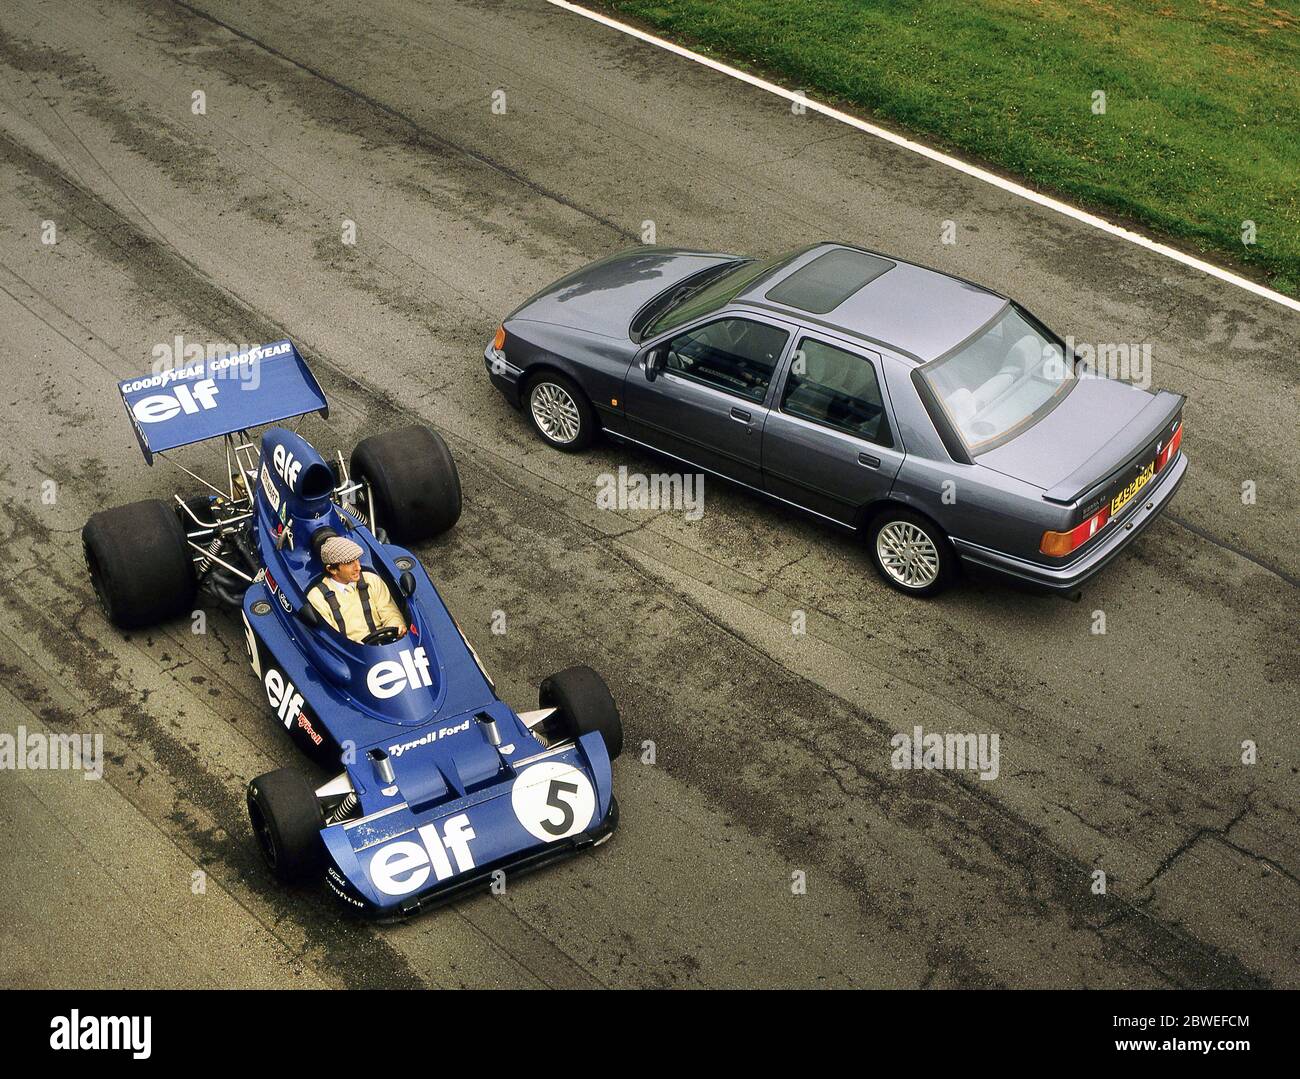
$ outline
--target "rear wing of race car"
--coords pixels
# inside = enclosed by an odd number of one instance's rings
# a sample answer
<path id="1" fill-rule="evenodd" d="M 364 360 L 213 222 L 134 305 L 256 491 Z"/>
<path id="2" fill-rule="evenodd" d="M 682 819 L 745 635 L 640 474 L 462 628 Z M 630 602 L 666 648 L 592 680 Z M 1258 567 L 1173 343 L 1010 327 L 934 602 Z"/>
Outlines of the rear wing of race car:
<path id="1" fill-rule="evenodd" d="M 311 413 L 328 416 L 328 402 L 315 378 L 291 340 L 285 340 L 220 357 L 202 360 L 120 382 L 118 387 L 147 463 L 152 464 L 154 454 Z"/>

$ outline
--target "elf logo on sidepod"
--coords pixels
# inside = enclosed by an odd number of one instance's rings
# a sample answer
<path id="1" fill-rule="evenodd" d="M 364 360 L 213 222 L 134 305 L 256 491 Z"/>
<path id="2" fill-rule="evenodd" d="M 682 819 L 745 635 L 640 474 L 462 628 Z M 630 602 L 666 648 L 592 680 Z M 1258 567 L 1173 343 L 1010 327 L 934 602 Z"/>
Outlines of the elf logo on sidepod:
<path id="1" fill-rule="evenodd" d="M 378 699 L 390 698 L 409 688 L 429 687 L 432 683 L 427 656 L 424 647 L 418 647 L 413 650 L 408 648 L 400 652 L 400 660 L 385 660 L 372 666 L 367 676 L 367 686 L 371 694 Z"/>
<path id="2" fill-rule="evenodd" d="M 377 890 L 388 896 L 402 896 L 420 888 L 428 881 L 431 871 L 439 882 L 475 867 L 469 842 L 477 837 L 466 814 L 460 814 L 443 821 L 441 834 L 436 824 L 422 825 L 416 832 L 420 841 L 400 840 L 381 847 L 370 861 L 369 876 Z M 456 867 L 453 871 L 448 851 L 455 860 Z"/>
<path id="3" fill-rule="evenodd" d="M 303 696 L 297 692 L 295 686 L 276 668 L 272 667 L 267 670 L 264 679 L 264 683 L 269 703 L 286 727 L 290 728 L 301 713 L 304 702 Z"/>
<path id="4" fill-rule="evenodd" d="M 136 401 L 132 407 L 132 415 L 138 422 L 145 423 L 164 422 L 183 412 L 190 415 L 215 408 L 218 389 L 214 380 L 209 377 L 190 387 L 179 383 L 172 391 L 148 396 Z"/>

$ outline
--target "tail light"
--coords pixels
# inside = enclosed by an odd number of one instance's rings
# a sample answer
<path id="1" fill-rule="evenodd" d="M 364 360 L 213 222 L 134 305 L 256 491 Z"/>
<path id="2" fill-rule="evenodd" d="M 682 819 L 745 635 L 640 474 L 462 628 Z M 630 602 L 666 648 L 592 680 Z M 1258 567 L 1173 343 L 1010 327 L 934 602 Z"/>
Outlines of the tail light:
<path id="1" fill-rule="evenodd" d="M 1072 552 L 1096 534 L 1109 520 L 1110 510 L 1107 504 L 1086 521 L 1068 531 L 1045 531 L 1040 545 L 1040 553 L 1050 557 L 1061 557 Z"/>
<path id="2" fill-rule="evenodd" d="M 1156 471 L 1159 472 L 1177 453 L 1179 449 L 1183 432 L 1183 424 L 1180 422 L 1176 431 L 1158 455 L 1156 463 Z"/>
<path id="3" fill-rule="evenodd" d="M 1095 514 L 1079 525 L 1068 531 L 1045 531 L 1040 544 L 1040 552 L 1049 557 L 1062 557 L 1074 551 L 1094 536 L 1110 520 L 1110 505 L 1105 505 Z M 1173 435 L 1157 454 L 1153 472 L 1158 473 L 1178 454 L 1183 431 L 1181 420 Z"/>
<path id="4" fill-rule="evenodd" d="M 504 346 L 506 338 L 506 332 L 503 325 L 497 330 L 492 343 L 492 347 L 497 351 L 501 351 Z"/>

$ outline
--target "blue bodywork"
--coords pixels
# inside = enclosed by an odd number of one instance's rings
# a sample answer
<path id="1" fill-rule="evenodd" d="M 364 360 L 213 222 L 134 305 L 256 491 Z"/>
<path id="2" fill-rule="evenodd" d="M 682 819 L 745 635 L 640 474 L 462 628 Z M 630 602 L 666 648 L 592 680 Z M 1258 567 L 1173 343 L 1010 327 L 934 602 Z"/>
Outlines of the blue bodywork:
<path id="1" fill-rule="evenodd" d="M 599 733 L 548 748 L 497 695 L 421 564 L 409 550 L 381 542 L 333 496 L 333 476 L 324 460 L 301 436 L 275 427 L 263 434 L 254 494 L 254 534 L 264 572 L 244 596 L 243 615 L 250 660 L 274 713 L 301 748 L 322 764 L 343 767 L 360 804 L 352 818 L 321 830 L 328 857 L 327 884 L 345 903 L 369 915 L 400 915 L 489 880 L 496 870 L 513 871 L 599 841 L 616 825 L 609 755 Z M 402 573 L 410 573 L 416 586 L 405 600 L 410 632 L 388 646 L 354 643 L 324 624 L 309 625 L 297 614 L 324 568 L 312 552 L 312 534 L 326 526 L 363 546 L 362 568 L 380 575 L 400 602 Z M 391 765 L 394 781 L 385 785 L 370 757 L 381 750 Z M 494 720 L 499 746 L 488 735 Z"/>
<path id="2" fill-rule="evenodd" d="M 534 712 L 528 723 L 502 701 L 414 553 L 378 539 L 341 495 L 351 490 L 305 438 L 273 424 L 310 413 L 328 415 L 327 399 L 295 345 L 286 340 L 121 381 L 118 388 L 146 459 L 209 438 L 227 438 L 227 462 L 239 462 L 228 498 L 208 496 L 211 523 L 181 502 L 187 538 L 205 572 L 216 562 L 236 585 L 217 597 L 238 603 L 240 582 L 251 580 L 241 598 L 248 656 L 272 711 L 297 744 L 335 778 L 316 789 L 327 884 L 347 905 L 367 915 L 394 917 L 604 840 L 618 823 L 607 747 L 600 732 L 567 738 L 548 725 L 549 711 Z M 363 548 L 362 567 L 382 578 L 406 616 L 407 632 L 390 644 L 354 643 L 319 616 L 306 595 L 325 573 L 312 540 L 321 529 L 350 538 Z M 218 551 L 245 563 L 247 573 L 222 560 Z M 248 432 L 263 427 L 259 450 Z"/>
<path id="3" fill-rule="evenodd" d="M 381 542 L 337 495 L 335 472 L 305 439 L 274 425 L 263 432 L 255 469 L 242 476 L 252 515 L 240 525 L 244 556 L 258 571 L 243 596 L 242 612 L 249 658 L 272 710 L 299 746 L 336 776 L 316 793 L 328 810 L 322 832 L 328 885 L 346 904 L 369 915 L 409 914 L 423 905 L 600 841 L 614 829 L 617 816 L 606 744 L 598 732 L 552 743 L 540 711 L 533 729 L 502 701 L 417 558 L 409 550 Z M 225 435 L 248 441 L 248 430 L 309 413 L 328 414 L 326 398 L 297 349 L 287 340 L 214 359 L 205 359 L 120 382 L 118 387 L 145 457 Z M 324 527 L 362 546 L 364 568 L 382 577 L 407 616 L 408 631 L 400 641 L 380 646 L 352 642 L 315 614 L 305 594 L 325 573 L 311 540 Z"/>

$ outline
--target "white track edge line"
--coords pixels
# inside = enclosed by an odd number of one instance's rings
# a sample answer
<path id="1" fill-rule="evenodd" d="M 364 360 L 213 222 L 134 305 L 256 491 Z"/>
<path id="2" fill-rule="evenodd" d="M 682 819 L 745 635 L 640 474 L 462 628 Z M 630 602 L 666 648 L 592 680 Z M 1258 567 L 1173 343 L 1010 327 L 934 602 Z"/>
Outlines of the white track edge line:
<path id="1" fill-rule="evenodd" d="M 565 0 L 545 0 L 548 4 L 589 19 L 783 98 L 895 145 L 913 152 L 1041 206 L 1120 238 L 1299 313 L 1300 301 L 1275 291 L 1223 268 L 1124 228 L 1069 204 L 1042 194 L 974 165 L 770 82 L 632 26 Z"/>

